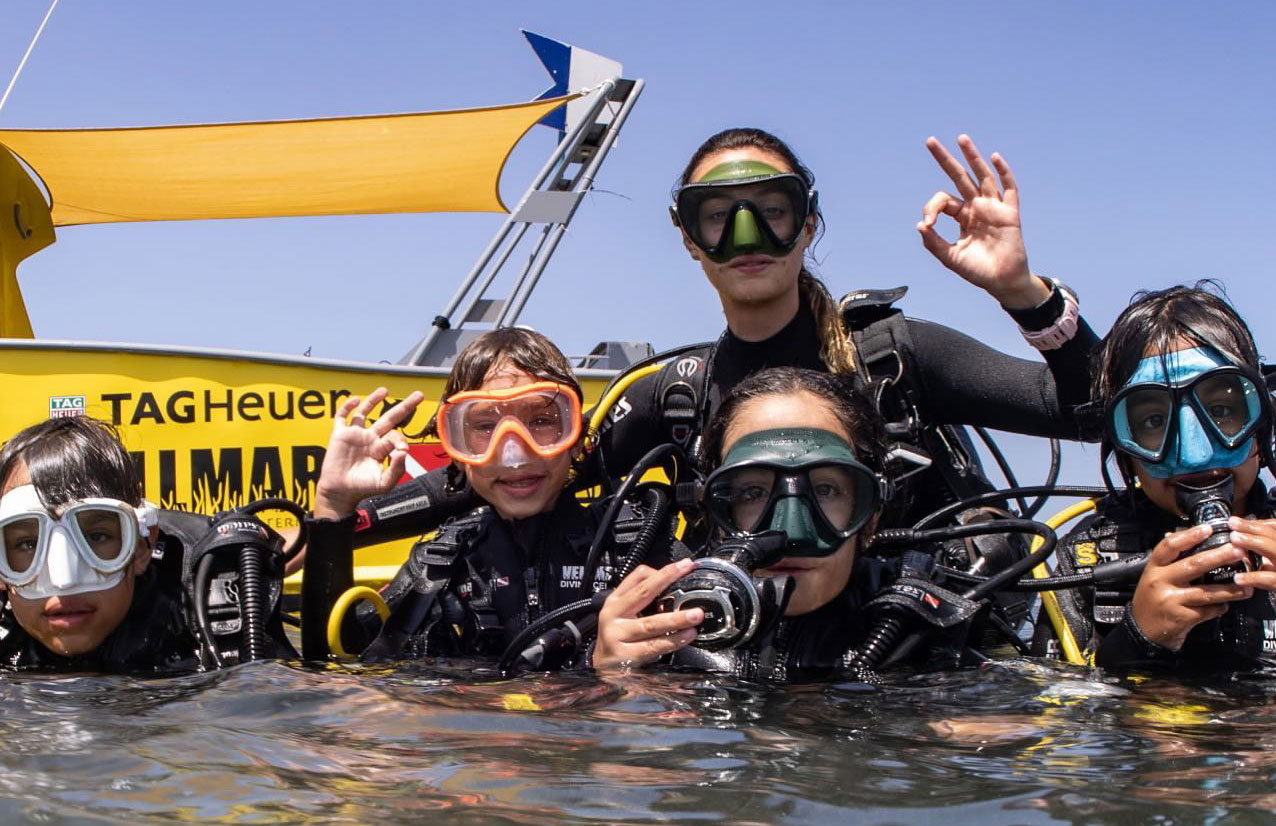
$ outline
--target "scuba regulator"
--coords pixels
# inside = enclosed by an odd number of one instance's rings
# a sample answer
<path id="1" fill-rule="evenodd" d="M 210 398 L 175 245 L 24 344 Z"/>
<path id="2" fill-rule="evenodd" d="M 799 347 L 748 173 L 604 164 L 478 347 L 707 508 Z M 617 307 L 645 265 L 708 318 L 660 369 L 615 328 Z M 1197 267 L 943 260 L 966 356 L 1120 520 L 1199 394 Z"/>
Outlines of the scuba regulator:
<path id="1" fill-rule="evenodd" d="M 1207 525 L 1211 527 L 1211 535 L 1181 556 L 1186 557 L 1227 544 L 1230 540 L 1229 518 L 1232 514 L 1232 503 L 1234 486 L 1232 473 L 1226 473 L 1217 481 L 1199 487 L 1180 480 L 1174 484 L 1176 501 L 1180 509 L 1194 526 Z M 1205 584 L 1231 583 L 1236 573 L 1244 573 L 1246 568 L 1243 562 L 1237 562 L 1216 568 L 1203 575 L 1197 582 Z"/>
<path id="2" fill-rule="evenodd" d="M 693 646 L 713 651 L 745 646 L 758 633 L 771 627 L 782 617 L 793 590 L 793 577 L 756 577 L 753 572 L 771 565 L 782 557 L 787 541 L 786 533 L 778 531 L 768 531 L 754 535 L 728 538 L 695 562 L 695 568 L 668 588 L 653 604 L 657 613 L 699 608 L 705 612 Z"/>
<path id="3" fill-rule="evenodd" d="M 299 552 L 306 539 L 302 509 L 288 499 L 262 499 L 235 510 L 225 511 L 213 517 L 206 532 L 188 549 L 183 560 L 182 581 L 189 624 L 202 645 L 200 655 L 203 666 L 217 668 L 276 656 L 276 641 L 283 639 L 280 605 L 284 564 Z M 263 510 L 282 510 L 295 516 L 303 528 L 295 541 L 285 550 L 283 537 L 254 515 Z"/>

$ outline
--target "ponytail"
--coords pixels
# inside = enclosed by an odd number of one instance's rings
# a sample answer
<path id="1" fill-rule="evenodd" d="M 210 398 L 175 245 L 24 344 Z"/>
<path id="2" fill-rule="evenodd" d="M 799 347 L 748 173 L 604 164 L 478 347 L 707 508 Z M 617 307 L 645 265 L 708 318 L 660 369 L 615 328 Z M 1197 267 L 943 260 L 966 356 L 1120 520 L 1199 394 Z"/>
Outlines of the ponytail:
<path id="1" fill-rule="evenodd" d="M 824 283 L 813 275 L 804 267 L 799 275 L 798 283 L 800 299 L 807 303 L 815 319 L 820 343 L 820 356 L 830 372 L 849 376 L 856 372 L 855 347 L 846 330 L 835 302 Z"/>

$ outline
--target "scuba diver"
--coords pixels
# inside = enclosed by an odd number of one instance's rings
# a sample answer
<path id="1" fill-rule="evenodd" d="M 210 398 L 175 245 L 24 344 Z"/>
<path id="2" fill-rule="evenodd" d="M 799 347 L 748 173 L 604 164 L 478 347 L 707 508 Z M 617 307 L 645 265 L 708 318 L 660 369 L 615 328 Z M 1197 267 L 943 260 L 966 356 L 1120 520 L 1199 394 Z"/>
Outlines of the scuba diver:
<path id="1" fill-rule="evenodd" d="M 1123 581 L 1057 592 L 1062 622 L 1056 628 L 1040 622 L 1034 645 L 1038 653 L 1059 654 L 1060 640 L 1054 635 L 1070 635 L 1092 663 L 1104 668 L 1209 671 L 1227 671 L 1250 667 L 1276 651 L 1276 613 L 1271 592 L 1276 590 L 1276 522 L 1272 499 L 1258 477 L 1262 465 L 1273 471 L 1273 404 L 1252 334 L 1233 307 L 1201 285 L 1139 293 L 1113 324 L 1097 359 L 1091 409 L 1102 416 L 1102 469 L 1109 492 L 1095 511 L 1059 542 L 1058 574 L 1095 572 L 1105 563 L 1125 563 L 1132 573 Z M 1112 455 L 1125 485 L 1117 491 L 1108 472 L 1108 460 Z"/>
<path id="2" fill-rule="evenodd" d="M 586 593 L 602 592 L 646 557 L 663 566 L 675 550 L 671 502 L 661 486 L 640 487 L 632 503 L 621 498 L 587 507 L 564 490 L 584 455 L 583 395 L 566 358 L 544 335 L 523 328 L 500 328 L 481 335 L 462 350 L 453 365 L 438 412 L 428 427 L 453 461 L 447 470 L 450 487 L 471 489 L 481 501 L 477 507 L 446 522 L 436 536 L 418 543 L 379 599 L 384 601 L 384 622 L 367 602 L 345 617 L 339 647 L 373 661 L 422 656 L 500 654 L 523 628 Z M 329 654 L 328 619 L 339 597 L 352 586 L 352 555 L 360 500 L 391 488 L 403 473 L 407 442 L 395 426 L 408 419 L 423 397 L 416 392 L 367 425 L 367 416 L 386 396 L 383 388 L 363 399 L 351 398 L 338 410 L 316 493 L 303 585 L 303 657 L 320 660 Z M 570 626 L 571 639 L 560 639 L 528 666 L 550 668 L 572 661 L 590 629 Z M 597 563 L 584 573 L 591 554 Z"/>
<path id="3" fill-rule="evenodd" d="M 0 659 L 7 667 L 48 671 L 163 672 L 201 670 L 264 657 L 295 655 L 284 634 L 278 608 L 282 584 L 282 538 L 248 513 L 235 512 L 215 518 L 162 510 L 143 500 L 141 483 L 132 461 L 111 424 L 83 416 L 49 420 L 22 430 L 0 449 L 0 582 L 4 582 L 4 608 L 0 616 Z"/>
<path id="4" fill-rule="evenodd" d="M 913 618 L 924 618 L 926 627 L 906 660 L 933 667 L 982 661 L 968 646 L 972 627 L 989 606 L 950 590 L 935 573 L 933 552 L 915 550 L 884 559 L 870 553 L 870 542 L 886 508 L 905 508 L 882 473 L 890 443 L 881 416 L 845 376 L 784 366 L 765 370 L 746 378 L 724 400 L 705 434 L 706 473 L 702 503 L 717 532 L 689 575 L 683 562 L 659 570 L 641 566 L 620 584 L 600 609 L 592 663 L 597 668 L 637 666 L 665 657 L 674 665 L 729 673 L 748 679 L 784 680 L 822 676 L 843 668 L 866 675 L 897 656 Z M 928 539 L 958 535 L 949 530 L 932 532 Z M 1006 572 L 1013 579 L 1029 567 L 1023 564 Z M 1021 530 L 1023 521 L 1002 520 L 1004 526 Z M 965 528 L 967 536 L 985 528 Z"/>
<path id="5" fill-rule="evenodd" d="M 704 428 L 729 390 L 753 372 L 772 366 L 793 366 L 848 375 L 878 404 L 893 443 L 892 463 L 909 456 L 914 513 L 927 513 L 948 502 L 990 489 L 962 425 L 985 426 L 1032 435 L 1077 438 L 1072 407 L 1087 400 L 1087 357 L 1097 338 L 1078 314 L 1076 295 L 1058 282 L 1045 280 L 1030 272 L 1020 230 L 1017 186 L 1007 162 L 994 153 L 991 169 L 966 135 L 958 139 L 973 176 L 933 137 L 927 146 L 959 194 L 938 193 L 927 202 L 919 229 L 924 244 L 944 266 L 988 292 L 1018 322 L 1029 344 L 1044 354 L 1046 365 L 1007 356 L 947 327 L 906 318 L 892 306 L 905 289 L 853 292 L 835 304 L 824 284 L 807 269 L 804 258 L 824 226 L 811 172 L 782 140 L 762 130 L 741 128 L 722 131 L 701 144 L 682 173 L 671 211 L 684 245 L 719 294 L 728 327 L 715 343 L 688 348 L 659 372 L 637 380 L 614 407 L 598 440 L 604 479 L 620 475 L 652 445 L 671 440 L 697 456 Z M 948 244 L 934 228 L 940 214 L 952 216 L 962 229 L 958 242 Z"/>

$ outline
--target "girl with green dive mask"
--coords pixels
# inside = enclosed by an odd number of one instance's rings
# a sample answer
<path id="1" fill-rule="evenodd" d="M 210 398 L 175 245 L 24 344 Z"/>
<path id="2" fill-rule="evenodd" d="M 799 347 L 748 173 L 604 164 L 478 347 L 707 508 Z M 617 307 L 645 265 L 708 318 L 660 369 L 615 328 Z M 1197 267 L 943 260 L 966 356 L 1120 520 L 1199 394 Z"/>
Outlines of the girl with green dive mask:
<path id="1" fill-rule="evenodd" d="M 1152 667 L 1217 671 L 1248 667 L 1276 648 L 1276 639 L 1267 629 L 1276 628 L 1276 518 L 1258 472 L 1265 466 L 1272 472 L 1272 401 L 1250 330 L 1228 302 L 1199 285 L 1141 293 L 1116 320 L 1099 355 L 1092 392 L 1092 409 L 1104 413 L 1103 475 L 1113 493 L 1098 503 L 1095 515 L 1081 522 L 1061 541 L 1056 553 L 1062 574 L 1093 565 L 1094 548 L 1119 558 L 1146 555 L 1146 564 L 1136 582 L 1111 586 L 1101 595 L 1090 589 L 1059 592 L 1062 616 L 1069 617 L 1068 628 L 1083 655 L 1108 668 Z M 1117 489 L 1107 467 L 1112 457 L 1125 485 Z M 1209 500 L 1212 523 L 1196 524 Z"/>
<path id="2" fill-rule="evenodd" d="M 860 610 L 878 581 L 874 560 L 859 560 L 858 552 L 881 511 L 885 486 L 878 472 L 887 448 L 881 420 L 869 403 L 843 379 L 830 374 L 792 368 L 775 368 L 751 376 L 724 402 L 708 431 L 706 446 L 718 467 L 707 480 L 704 506 L 723 537 L 762 530 L 784 530 L 788 540 L 781 557 L 754 575 L 793 578 L 792 591 L 781 621 L 789 646 L 781 655 L 786 668 L 829 667 L 847 650 L 857 644 L 865 630 Z M 653 599 L 691 569 L 689 565 L 676 563 L 659 570 L 640 567 L 623 582 L 602 607 L 593 661 L 596 667 L 642 664 L 681 650 L 694 641 L 699 618 L 683 617 L 684 612 L 645 615 Z M 770 638 L 756 641 L 760 649 L 741 649 L 745 657 L 772 657 Z"/>

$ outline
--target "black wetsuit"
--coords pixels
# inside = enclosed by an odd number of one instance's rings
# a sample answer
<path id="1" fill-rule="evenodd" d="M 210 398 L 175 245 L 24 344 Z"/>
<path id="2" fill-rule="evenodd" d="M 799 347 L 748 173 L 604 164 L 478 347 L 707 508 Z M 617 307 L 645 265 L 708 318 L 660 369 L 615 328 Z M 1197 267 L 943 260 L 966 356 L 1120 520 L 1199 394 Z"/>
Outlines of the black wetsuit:
<path id="1" fill-rule="evenodd" d="M 0 617 L 0 662 L 12 668 L 46 671 L 59 671 L 123 673 L 149 671 L 190 671 L 199 669 L 199 645 L 189 626 L 184 610 L 180 579 L 180 563 L 183 546 L 180 537 L 161 532 L 148 568 L 135 579 L 133 601 L 123 621 L 94 651 L 72 657 L 52 653 L 21 628 L 7 603 Z"/>
<path id="2" fill-rule="evenodd" d="M 369 661 L 439 655 L 498 656 L 518 633 L 541 616 L 616 584 L 618 569 L 629 549 L 625 543 L 643 520 L 643 513 L 628 506 L 622 509 L 616 532 L 622 539 L 619 552 L 613 544 L 606 545 L 591 588 L 583 592 L 581 585 L 588 553 L 604 508 L 601 502 L 585 508 L 571 496 L 563 496 L 552 511 L 525 519 L 505 521 L 486 505 L 448 522 L 436 537 L 417 544 L 393 580 L 382 590 L 392 615 L 383 626 L 367 607 L 357 613 L 356 627 L 347 626 L 343 633 L 359 648 L 375 635 L 363 656 Z M 356 515 L 340 520 L 310 520 L 307 577 L 312 560 L 346 556 L 350 551 Z M 687 552 L 674 543 L 668 518 L 644 562 L 659 567 Z"/>
<path id="3" fill-rule="evenodd" d="M 1080 649 L 1100 667 L 1115 669 L 1146 669 L 1191 672 L 1223 672 L 1254 667 L 1263 660 L 1276 660 L 1276 609 L 1271 592 L 1257 589 L 1249 600 L 1233 603 L 1222 617 L 1198 625 L 1190 631 L 1182 648 L 1177 653 L 1147 640 L 1134 622 L 1129 609 L 1138 578 L 1116 586 L 1075 588 L 1056 592 L 1061 611 Z M 1097 510 L 1060 541 L 1056 554 L 1059 575 L 1088 571 L 1096 564 L 1114 562 L 1150 552 L 1167 533 L 1188 527 L 1188 523 L 1161 510 L 1138 491 L 1131 497 L 1125 494 L 1111 495 L 1100 502 Z M 1043 614 L 1034 641 L 1035 653 L 1060 656 L 1054 630 Z M 1257 484 L 1249 504 L 1256 518 L 1271 518 L 1276 509 Z"/>

